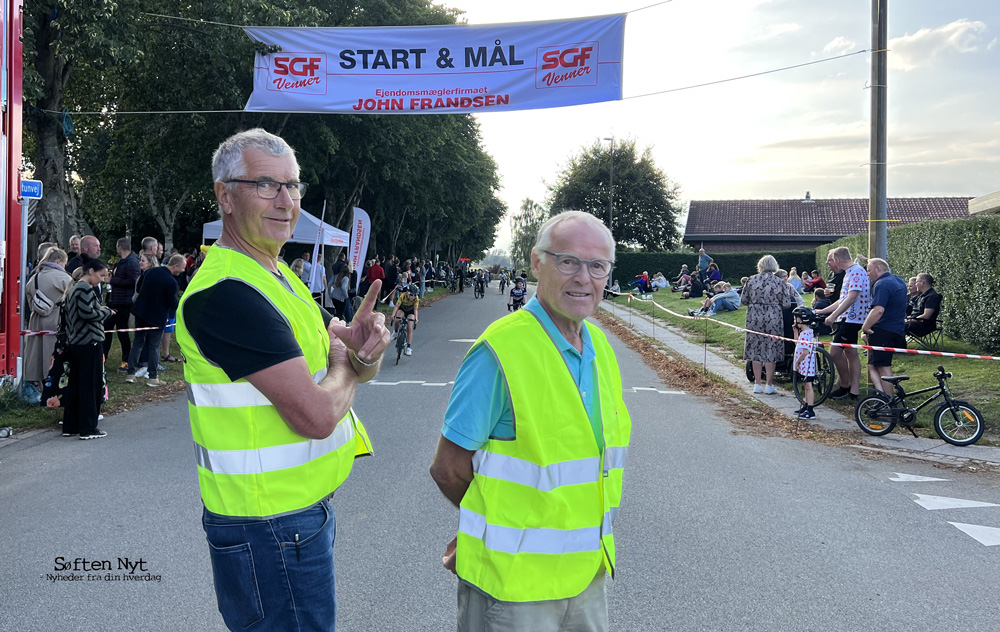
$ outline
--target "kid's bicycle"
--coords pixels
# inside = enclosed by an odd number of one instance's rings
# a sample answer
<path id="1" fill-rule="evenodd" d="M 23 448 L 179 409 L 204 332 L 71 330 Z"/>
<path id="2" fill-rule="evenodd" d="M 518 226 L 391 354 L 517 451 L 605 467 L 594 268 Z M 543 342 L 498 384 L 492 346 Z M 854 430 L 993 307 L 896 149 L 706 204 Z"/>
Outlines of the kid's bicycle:
<path id="1" fill-rule="evenodd" d="M 855 408 L 855 421 L 865 433 L 875 436 L 881 436 L 891 432 L 897 424 L 904 426 L 916 437 L 913 425 L 920 410 L 943 395 L 945 400 L 938 408 L 934 415 L 934 429 L 941 439 L 956 446 L 969 446 L 980 439 L 985 429 L 985 422 L 980 412 L 968 402 L 952 399 L 946 381 L 954 375 L 944 370 L 943 365 L 933 374 L 939 385 L 906 393 L 899 383 L 910 378 L 904 375 L 881 378 L 883 382 L 892 384 L 896 394 L 891 398 L 878 390 L 859 398 Z M 914 408 L 907 406 L 905 397 L 926 393 L 937 391 L 933 396 Z"/>
<path id="2" fill-rule="evenodd" d="M 405 322 L 401 316 L 396 316 L 394 320 L 395 320 L 396 331 L 395 336 L 395 347 L 397 352 L 396 363 L 398 365 L 400 359 L 403 354 L 407 344 L 407 324 L 410 322 L 414 322 L 414 329 L 416 328 L 416 324 L 412 316 L 407 316 Z"/>

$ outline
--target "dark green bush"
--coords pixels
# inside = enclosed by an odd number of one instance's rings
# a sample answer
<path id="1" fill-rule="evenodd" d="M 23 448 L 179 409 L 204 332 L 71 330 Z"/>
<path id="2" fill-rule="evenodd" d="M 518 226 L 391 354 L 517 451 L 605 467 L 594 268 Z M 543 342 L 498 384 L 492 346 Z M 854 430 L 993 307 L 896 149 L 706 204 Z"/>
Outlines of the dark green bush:
<path id="1" fill-rule="evenodd" d="M 751 276 L 757 273 L 756 264 L 761 257 L 767 254 L 772 254 L 778 262 L 779 266 L 787 270 L 795 266 L 800 274 L 804 270 L 814 270 L 815 251 L 811 250 L 795 250 L 797 251 L 717 253 L 708 252 L 718 266 L 725 280 L 738 286 L 742 276 Z M 692 272 L 697 269 L 698 254 L 666 253 L 618 253 L 615 266 L 614 275 L 624 287 L 645 270 L 651 276 L 660 271 L 669 279 L 675 277 L 683 264 L 687 264 Z"/>
<path id="2" fill-rule="evenodd" d="M 935 278 L 935 289 L 943 295 L 942 315 L 946 335 L 969 343 L 991 353 L 1000 352 L 1000 311 L 997 307 L 996 294 L 1000 284 L 1000 216 L 992 215 L 953 220 L 928 221 L 890 228 L 888 232 L 888 261 L 893 273 L 906 279 L 922 272 L 930 273 Z M 825 262 L 828 249 L 846 245 L 853 254 L 868 252 L 868 238 L 866 234 L 847 237 L 816 249 L 815 264 L 826 273 Z"/>

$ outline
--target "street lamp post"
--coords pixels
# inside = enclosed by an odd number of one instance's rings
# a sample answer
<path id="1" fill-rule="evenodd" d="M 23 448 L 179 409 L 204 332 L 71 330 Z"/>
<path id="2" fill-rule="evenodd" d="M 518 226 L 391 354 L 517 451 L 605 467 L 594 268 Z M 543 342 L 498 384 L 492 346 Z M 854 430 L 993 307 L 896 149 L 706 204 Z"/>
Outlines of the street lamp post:
<path id="1" fill-rule="evenodd" d="M 608 228 L 613 231 L 614 187 L 614 157 L 613 153 L 614 147 L 614 136 L 610 137 L 606 137 L 602 140 L 606 140 L 610 141 L 610 176 L 608 221 Z"/>

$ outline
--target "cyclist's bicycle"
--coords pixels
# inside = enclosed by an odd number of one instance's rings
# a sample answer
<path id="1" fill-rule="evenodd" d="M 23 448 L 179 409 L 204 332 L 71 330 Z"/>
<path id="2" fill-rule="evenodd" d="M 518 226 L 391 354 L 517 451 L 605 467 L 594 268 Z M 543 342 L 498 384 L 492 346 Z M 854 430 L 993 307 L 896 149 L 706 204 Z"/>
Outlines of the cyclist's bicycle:
<path id="1" fill-rule="evenodd" d="M 485 281 L 477 279 L 475 283 L 475 297 L 476 299 L 485 297 Z"/>
<path id="2" fill-rule="evenodd" d="M 507 282 L 506 278 L 501 277 L 500 279 L 499 286 L 499 293 L 502 295 L 504 292 Z"/>
<path id="3" fill-rule="evenodd" d="M 403 319 L 400 315 L 394 318 L 394 325 L 396 329 L 395 338 L 395 346 L 397 353 L 396 362 L 397 366 L 407 344 L 407 334 L 408 328 L 406 324 L 402 323 Z M 406 321 L 414 323 L 414 330 L 416 327 L 416 321 L 411 316 L 407 316 Z"/>
<path id="4" fill-rule="evenodd" d="M 814 394 L 814 407 L 822 404 L 834 389 L 836 377 L 836 369 L 831 357 L 824 347 L 818 345 L 815 349 L 817 372 L 813 382 Z M 793 356 L 790 352 L 776 364 L 775 375 L 779 377 L 784 376 L 790 376 L 793 383 L 793 390 L 797 399 L 801 404 L 805 404 L 804 382 L 800 380 L 798 373 L 794 369 Z M 746 363 L 746 375 L 749 382 L 755 382 L 752 363 L 749 359 Z"/>
<path id="5" fill-rule="evenodd" d="M 938 408 L 934 415 L 934 429 L 941 439 L 956 446 L 969 446 L 980 439 L 985 429 L 985 422 L 980 412 L 967 402 L 953 399 L 945 381 L 954 375 L 944 371 L 943 365 L 932 375 L 939 381 L 937 386 L 906 393 L 899 383 L 908 380 L 908 376 L 883 377 L 882 381 L 893 385 L 896 394 L 891 398 L 878 390 L 860 398 L 855 407 L 855 421 L 864 432 L 874 436 L 881 436 L 891 432 L 897 424 L 904 426 L 916 437 L 913 426 L 919 411 L 943 394 L 945 401 Z M 915 408 L 907 406 L 905 397 L 931 392 L 938 392 Z"/>

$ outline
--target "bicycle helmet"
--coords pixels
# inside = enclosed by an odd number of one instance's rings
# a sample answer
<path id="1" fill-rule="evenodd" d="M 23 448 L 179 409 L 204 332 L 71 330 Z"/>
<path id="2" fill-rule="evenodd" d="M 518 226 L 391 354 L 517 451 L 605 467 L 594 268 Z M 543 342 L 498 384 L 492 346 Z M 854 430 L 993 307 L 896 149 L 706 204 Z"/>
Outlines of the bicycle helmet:
<path id="1" fill-rule="evenodd" d="M 817 316 L 814 310 L 808 307 L 802 306 L 798 306 L 792 312 L 793 316 L 801 320 L 805 325 L 812 325 L 820 321 L 821 317 Z"/>
<path id="2" fill-rule="evenodd" d="M 415 284 L 410 284 L 406 287 L 406 291 L 410 294 L 415 295 L 419 293 L 419 290 Z"/>

